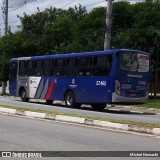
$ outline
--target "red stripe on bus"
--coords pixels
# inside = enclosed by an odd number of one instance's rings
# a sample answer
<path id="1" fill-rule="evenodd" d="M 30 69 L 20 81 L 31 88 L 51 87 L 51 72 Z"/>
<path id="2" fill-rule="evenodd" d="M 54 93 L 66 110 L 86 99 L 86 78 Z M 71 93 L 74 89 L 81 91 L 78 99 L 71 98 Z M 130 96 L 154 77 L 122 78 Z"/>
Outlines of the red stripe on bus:
<path id="1" fill-rule="evenodd" d="M 54 88 L 54 81 L 53 79 L 50 85 L 46 94 L 45 99 L 49 100 L 51 97 L 52 92 Z"/>

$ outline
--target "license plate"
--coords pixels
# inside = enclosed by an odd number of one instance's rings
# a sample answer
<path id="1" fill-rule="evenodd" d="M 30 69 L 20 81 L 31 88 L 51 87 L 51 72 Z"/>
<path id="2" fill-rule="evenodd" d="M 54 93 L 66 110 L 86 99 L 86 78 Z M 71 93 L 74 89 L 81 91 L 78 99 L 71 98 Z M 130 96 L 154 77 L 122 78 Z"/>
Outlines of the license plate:
<path id="1" fill-rule="evenodd" d="M 130 96 L 135 97 L 136 95 L 136 93 L 131 93 Z"/>

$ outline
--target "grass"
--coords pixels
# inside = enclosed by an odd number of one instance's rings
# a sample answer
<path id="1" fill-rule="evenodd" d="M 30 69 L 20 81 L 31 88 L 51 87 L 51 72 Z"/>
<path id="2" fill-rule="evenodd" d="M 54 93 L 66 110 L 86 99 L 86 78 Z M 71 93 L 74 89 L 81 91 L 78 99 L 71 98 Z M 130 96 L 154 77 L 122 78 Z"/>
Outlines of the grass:
<path id="1" fill-rule="evenodd" d="M 38 109 L 24 108 L 16 107 L 12 106 L 0 105 L 0 107 L 4 108 L 8 108 L 15 109 L 23 111 L 28 111 L 37 112 L 49 114 L 58 115 L 70 116 L 75 117 L 84 118 L 92 120 L 108 121 L 109 122 L 116 123 L 125 124 L 138 126 L 143 127 L 156 128 L 160 128 L 160 124 L 152 123 L 138 122 L 136 121 L 122 120 L 107 118 L 96 117 L 92 116 L 88 116 L 76 114 L 66 113 L 61 112 L 49 111 Z"/>
<path id="2" fill-rule="evenodd" d="M 160 99 L 148 99 L 150 100 L 146 103 L 142 104 L 134 104 L 135 107 L 150 108 L 160 109 Z"/>

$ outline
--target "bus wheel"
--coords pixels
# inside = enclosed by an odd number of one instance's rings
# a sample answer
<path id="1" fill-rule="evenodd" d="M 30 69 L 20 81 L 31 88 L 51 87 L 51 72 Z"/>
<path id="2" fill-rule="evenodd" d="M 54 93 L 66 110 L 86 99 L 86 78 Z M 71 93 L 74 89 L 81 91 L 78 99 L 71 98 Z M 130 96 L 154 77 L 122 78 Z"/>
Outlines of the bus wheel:
<path id="1" fill-rule="evenodd" d="M 53 104 L 53 100 L 46 100 L 47 105 L 52 105 Z"/>
<path id="2" fill-rule="evenodd" d="M 91 104 L 92 109 L 98 111 L 103 110 L 106 106 L 106 104 Z"/>
<path id="3" fill-rule="evenodd" d="M 73 92 L 72 91 L 68 91 L 65 95 L 65 105 L 68 107 L 74 107 L 75 105 L 75 97 Z"/>
<path id="4" fill-rule="evenodd" d="M 21 94 L 21 100 L 24 102 L 28 102 L 29 101 L 29 97 L 28 99 L 26 93 L 25 89 L 22 90 L 20 96 Z"/>

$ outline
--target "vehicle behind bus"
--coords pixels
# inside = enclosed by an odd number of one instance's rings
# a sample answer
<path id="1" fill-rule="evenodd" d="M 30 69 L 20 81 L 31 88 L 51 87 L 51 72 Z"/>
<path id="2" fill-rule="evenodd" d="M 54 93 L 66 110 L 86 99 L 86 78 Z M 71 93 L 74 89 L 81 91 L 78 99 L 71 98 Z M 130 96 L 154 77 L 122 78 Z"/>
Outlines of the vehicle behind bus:
<path id="1" fill-rule="evenodd" d="M 45 56 L 25 57 L 15 58 L 11 59 L 10 64 L 10 83 L 9 90 L 11 96 L 20 96 L 22 100 L 26 102 L 31 98 L 36 99 L 45 99 L 48 104 L 52 104 L 54 100 L 65 101 L 65 105 L 69 107 L 78 107 L 82 104 L 90 104 L 94 110 L 99 110 L 104 109 L 107 103 L 128 102 L 138 102 L 142 103 L 146 102 L 148 95 L 148 86 L 150 74 L 149 71 L 150 57 L 148 53 L 132 50 L 107 50 L 109 51 L 90 52 L 71 54 L 49 55 Z"/>

